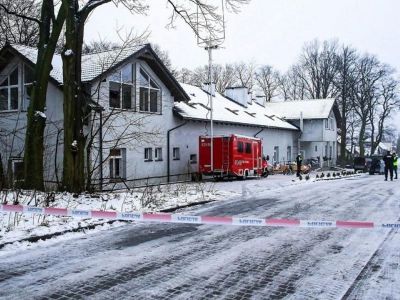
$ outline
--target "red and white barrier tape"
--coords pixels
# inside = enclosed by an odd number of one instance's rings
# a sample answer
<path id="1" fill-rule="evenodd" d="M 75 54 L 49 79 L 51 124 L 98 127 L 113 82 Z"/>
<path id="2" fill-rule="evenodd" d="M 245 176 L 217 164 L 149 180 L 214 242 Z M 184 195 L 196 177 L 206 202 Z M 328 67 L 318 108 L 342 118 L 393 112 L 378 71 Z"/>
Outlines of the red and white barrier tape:
<path id="1" fill-rule="evenodd" d="M 400 223 L 385 223 L 377 224 L 373 222 L 359 221 L 335 221 L 313 220 L 283 219 L 242 218 L 226 216 L 221 217 L 217 216 L 198 216 L 178 214 L 156 213 L 146 213 L 134 211 L 132 212 L 124 212 L 106 211 L 73 209 L 46 207 L 38 207 L 18 205 L 0 205 L 0 211 L 7 212 L 17 212 L 29 214 L 38 214 L 58 216 L 66 216 L 84 218 L 94 218 L 116 220 L 126 220 L 142 222 L 175 223 L 198 224 L 228 225 L 247 226 L 261 226 L 284 227 L 303 227 L 326 228 L 392 228 L 400 228 Z"/>

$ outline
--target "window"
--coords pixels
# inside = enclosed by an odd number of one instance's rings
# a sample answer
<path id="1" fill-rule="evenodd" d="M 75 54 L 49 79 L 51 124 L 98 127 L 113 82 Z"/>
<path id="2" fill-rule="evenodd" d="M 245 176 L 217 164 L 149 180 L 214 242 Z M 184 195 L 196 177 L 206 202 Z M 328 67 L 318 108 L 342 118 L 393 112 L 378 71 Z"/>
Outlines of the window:
<path id="1" fill-rule="evenodd" d="M 275 146 L 274 149 L 274 157 L 273 155 L 274 163 L 280 162 L 279 161 L 279 146 Z"/>
<path id="2" fill-rule="evenodd" d="M 30 103 L 32 92 L 34 77 L 33 70 L 28 66 L 24 64 L 23 75 L 24 88 L 23 89 L 23 98 L 22 109 L 23 111 L 27 111 Z"/>
<path id="3" fill-rule="evenodd" d="M 246 143 L 246 147 L 245 152 L 247 153 L 251 153 L 251 143 Z"/>
<path id="4" fill-rule="evenodd" d="M 287 161 L 291 161 L 292 159 L 292 155 L 291 146 L 287 146 Z"/>
<path id="5" fill-rule="evenodd" d="M 324 120 L 325 124 L 325 129 L 329 129 L 329 126 L 328 119 L 326 119 Z"/>
<path id="6" fill-rule="evenodd" d="M 8 76 L 0 78 L 0 111 L 18 110 L 19 95 L 18 86 L 18 68 L 15 68 Z"/>
<path id="7" fill-rule="evenodd" d="M 315 152 L 318 152 L 318 147 L 319 146 L 315 145 Z"/>
<path id="8" fill-rule="evenodd" d="M 133 65 L 129 64 L 124 67 L 118 72 L 112 75 L 109 84 L 109 105 L 113 108 L 130 109 L 133 107 L 132 103 L 132 99 L 134 99 L 133 94 L 134 88 L 133 81 L 134 83 L 133 72 Z"/>
<path id="9" fill-rule="evenodd" d="M 109 94 L 109 103 L 110 107 L 114 108 L 131 109 L 132 107 L 132 85 L 123 83 L 113 82 L 110 81 Z"/>
<path id="10" fill-rule="evenodd" d="M 152 161 L 152 148 L 145 148 L 144 157 L 145 161 Z"/>
<path id="11" fill-rule="evenodd" d="M 173 160 L 180 160 L 180 148 L 176 147 L 174 147 L 173 150 Z"/>
<path id="12" fill-rule="evenodd" d="M 237 145 L 237 150 L 239 153 L 243 153 L 244 147 L 243 142 L 238 142 Z"/>
<path id="13" fill-rule="evenodd" d="M 9 161 L 9 167 L 11 168 L 12 174 L 12 179 L 14 183 L 17 182 L 23 181 L 24 177 L 24 168 L 23 159 L 21 158 L 11 158 Z"/>
<path id="14" fill-rule="evenodd" d="M 110 150 L 109 163 L 110 161 L 110 179 L 126 179 L 126 149 L 116 149 L 116 148 Z"/>
<path id="15" fill-rule="evenodd" d="M 190 163 L 192 164 L 196 164 L 197 162 L 197 154 L 190 154 Z"/>
<path id="16" fill-rule="evenodd" d="M 139 107 L 140 111 L 144 112 L 161 113 L 161 92 L 159 87 L 151 77 L 140 67 L 139 82 Z"/>
<path id="17" fill-rule="evenodd" d="M 156 161 L 162 161 L 162 148 L 155 148 L 155 157 L 154 157 Z"/>

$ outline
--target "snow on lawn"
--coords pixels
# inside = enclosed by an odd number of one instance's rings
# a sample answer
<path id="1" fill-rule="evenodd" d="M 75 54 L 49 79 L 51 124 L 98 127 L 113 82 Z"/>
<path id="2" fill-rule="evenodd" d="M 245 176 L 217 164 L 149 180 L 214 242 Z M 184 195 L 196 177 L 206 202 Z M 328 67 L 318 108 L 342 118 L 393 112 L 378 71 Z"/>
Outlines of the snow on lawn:
<path id="1" fill-rule="evenodd" d="M 57 193 L 53 194 L 43 193 L 35 193 L 31 191 L 4 191 L 0 192 L 0 202 L 6 204 L 17 204 L 14 200 L 18 199 L 18 204 L 34 206 L 45 207 L 47 202 L 49 207 L 54 207 L 74 209 L 120 211 L 124 212 L 135 211 L 155 212 L 167 209 L 184 206 L 198 202 L 218 200 L 229 197 L 232 193 L 228 191 L 216 191 L 214 183 L 180 183 L 177 184 L 149 187 L 122 192 L 113 192 L 81 195 L 77 197 L 70 193 Z M 75 219 L 71 217 L 66 217 L 35 215 L 17 213 L 11 212 L 0 212 L 0 245 L 24 239 L 31 237 L 42 236 L 58 232 L 73 231 L 80 228 L 92 227 L 103 224 L 107 221 L 96 219 Z M 114 227 L 127 223 L 121 222 L 110 224 Z"/>

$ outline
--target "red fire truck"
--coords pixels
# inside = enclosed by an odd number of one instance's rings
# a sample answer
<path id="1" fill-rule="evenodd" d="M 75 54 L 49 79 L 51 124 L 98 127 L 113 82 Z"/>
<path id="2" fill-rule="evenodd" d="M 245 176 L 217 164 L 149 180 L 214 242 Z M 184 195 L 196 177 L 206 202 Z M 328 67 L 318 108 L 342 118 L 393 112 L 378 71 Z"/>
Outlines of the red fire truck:
<path id="1" fill-rule="evenodd" d="M 203 175 L 210 175 L 217 178 L 230 177 L 236 177 L 244 179 L 250 176 L 268 176 L 267 162 L 263 157 L 261 139 L 257 138 L 238 135 L 232 135 L 228 136 L 217 136 L 213 137 L 213 168 L 211 168 L 211 138 L 207 136 L 199 136 L 199 173 Z"/>

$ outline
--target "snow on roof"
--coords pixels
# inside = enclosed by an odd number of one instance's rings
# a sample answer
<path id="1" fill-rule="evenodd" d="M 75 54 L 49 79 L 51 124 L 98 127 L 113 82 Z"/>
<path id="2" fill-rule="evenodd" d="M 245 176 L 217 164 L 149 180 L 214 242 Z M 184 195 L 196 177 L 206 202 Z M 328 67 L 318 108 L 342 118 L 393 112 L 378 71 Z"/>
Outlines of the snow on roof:
<path id="1" fill-rule="evenodd" d="M 249 104 L 247 108 L 227 98 L 216 92 L 213 98 L 213 120 L 215 121 L 240 124 L 252 125 L 293 130 L 298 130 L 296 127 L 278 117 L 278 114 L 269 108 L 265 108 L 261 105 L 256 103 Z M 198 87 L 182 83 L 181 85 L 191 99 L 189 102 L 181 102 L 175 103 L 175 110 L 185 119 L 205 120 L 210 119 L 210 106 L 208 96 L 209 94 Z"/>
<path id="2" fill-rule="evenodd" d="M 145 47 L 147 45 L 137 45 L 139 46 L 122 49 L 118 49 L 97 53 L 82 56 L 82 81 L 89 81 L 95 78 L 105 72 L 112 67 L 116 65 Z M 63 83 L 62 56 L 56 53 L 53 57 L 52 64 L 53 68 L 50 74 L 51 77 L 61 84 Z M 12 47 L 33 63 L 36 64 L 38 51 L 36 48 L 13 44 Z"/>
<path id="3" fill-rule="evenodd" d="M 391 143 L 387 143 L 381 142 L 380 141 L 379 146 L 382 150 L 388 151 L 392 151 L 392 147 L 393 148 Z"/>
<path id="4" fill-rule="evenodd" d="M 335 99 L 323 99 L 301 100 L 292 101 L 276 102 L 268 102 L 266 105 L 267 107 L 272 109 L 279 115 L 286 119 L 291 120 L 300 119 L 300 113 L 303 112 L 303 119 L 323 119 L 328 118 L 331 111 L 335 102 Z"/>

